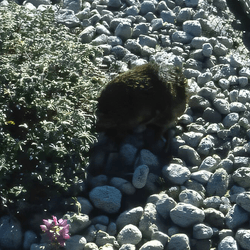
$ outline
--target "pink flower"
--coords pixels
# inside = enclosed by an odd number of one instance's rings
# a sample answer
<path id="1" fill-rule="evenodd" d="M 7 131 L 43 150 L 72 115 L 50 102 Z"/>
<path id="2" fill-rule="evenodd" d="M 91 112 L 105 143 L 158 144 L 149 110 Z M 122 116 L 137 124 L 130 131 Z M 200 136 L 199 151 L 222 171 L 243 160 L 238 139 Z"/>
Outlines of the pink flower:
<path id="1" fill-rule="evenodd" d="M 65 246 L 65 241 L 70 238 L 69 234 L 69 225 L 67 224 L 67 220 L 59 219 L 57 222 L 57 218 L 56 216 L 52 216 L 53 220 L 50 219 L 46 220 L 44 219 L 43 221 L 44 225 L 40 225 L 42 231 L 46 233 L 48 237 L 53 243 L 57 243 L 62 246 Z"/>

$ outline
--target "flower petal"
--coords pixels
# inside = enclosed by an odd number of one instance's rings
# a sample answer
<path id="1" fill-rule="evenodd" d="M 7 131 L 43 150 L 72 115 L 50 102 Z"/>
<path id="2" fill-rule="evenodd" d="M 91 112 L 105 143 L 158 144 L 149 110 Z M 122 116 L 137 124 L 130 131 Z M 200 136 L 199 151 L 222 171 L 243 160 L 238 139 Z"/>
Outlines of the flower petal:
<path id="1" fill-rule="evenodd" d="M 48 230 L 46 226 L 47 225 L 40 225 L 41 230 L 45 232 Z"/>
<path id="2" fill-rule="evenodd" d="M 58 225 L 57 218 L 56 216 L 52 216 L 53 218 L 54 225 Z"/>

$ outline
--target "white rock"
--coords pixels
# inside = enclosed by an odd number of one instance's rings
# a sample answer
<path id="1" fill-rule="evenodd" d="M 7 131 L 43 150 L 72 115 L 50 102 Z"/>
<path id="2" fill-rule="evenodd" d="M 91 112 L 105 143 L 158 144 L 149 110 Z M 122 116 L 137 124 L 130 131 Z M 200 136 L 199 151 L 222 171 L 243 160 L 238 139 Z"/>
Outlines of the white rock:
<path id="1" fill-rule="evenodd" d="M 120 245 L 127 244 L 131 244 L 136 245 L 140 242 L 142 238 L 142 234 L 138 228 L 134 225 L 130 224 L 128 224 L 119 232 L 117 236 L 117 240 Z"/>

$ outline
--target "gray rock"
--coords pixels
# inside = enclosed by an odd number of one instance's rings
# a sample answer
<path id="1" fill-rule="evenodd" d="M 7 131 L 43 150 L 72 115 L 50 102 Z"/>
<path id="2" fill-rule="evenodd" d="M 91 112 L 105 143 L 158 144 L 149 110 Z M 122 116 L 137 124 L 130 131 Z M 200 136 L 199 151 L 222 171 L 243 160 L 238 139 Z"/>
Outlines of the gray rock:
<path id="1" fill-rule="evenodd" d="M 157 6 L 157 10 L 159 14 L 160 13 L 164 10 L 169 10 L 169 8 L 166 3 L 165 1 L 160 1 Z"/>
<path id="2" fill-rule="evenodd" d="M 164 248 L 163 244 L 160 241 L 156 240 L 153 240 L 149 241 L 143 244 L 139 249 L 140 250 L 163 250 Z"/>
<path id="3" fill-rule="evenodd" d="M 229 98 L 231 103 L 230 104 L 234 102 L 238 102 L 238 98 L 239 90 L 235 90 L 237 89 L 230 91 L 229 94 Z"/>
<path id="4" fill-rule="evenodd" d="M 29 4 L 30 3 L 37 8 L 41 5 L 51 5 L 51 1 L 49 0 L 30 0 L 26 1 L 26 4 Z"/>
<path id="5" fill-rule="evenodd" d="M 124 22 L 123 22 L 121 23 L 116 27 L 115 32 L 115 36 L 119 37 L 124 41 L 125 41 L 130 38 L 131 38 L 132 34 L 132 32 L 131 23 L 127 22 L 128 23 Z"/>
<path id="6" fill-rule="evenodd" d="M 176 14 L 171 10 L 163 10 L 160 14 L 161 19 L 162 17 L 163 22 L 171 23 L 174 24 L 176 19 Z"/>
<path id="7" fill-rule="evenodd" d="M 143 35 L 139 35 L 139 44 L 142 46 L 147 46 L 153 48 L 155 48 L 157 44 L 157 40 L 154 38 L 149 36 Z"/>
<path id="8" fill-rule="evenodd" d="M 208 239 L 212 237 L 213 235 L 213 229 L 210 227 L 202 223 L 194 225 L 193 230 L 193 237 L 196 239 L 200 240 L 204 239 Z"/>
<path id="9" fill-rule="evenodd" d="M 204 170 L 200 170 L 191 174 L 190 179 L 194 180 L 204 185 L 206 185 L 208 181 L 212 174 L 210 171 Z"/>
<path id="10" fill-rule="evenodd" d="M 236 240 L 231 236 L 226 236 L 225 238 L 221 240 L 218 246 L 218 250 L 238 250 L 238 248 Z"/>
<path id="11" fill-rule="evenodd" d="M 201 139 L 201 140 L 197 148 L 197 152 L 202 155 L 207 156 L 211 150 L 214 146 L 214 144 L 213 139 L 211 135 L 208 135 Z"/>
<path id="12" fill-rule="evenodd" d="M 186 143 L 189 146 L 195 148 L 197 147 L 200 141 L 203 136 L 203 133 L 193 132 L 185 132 L 187 133 L 183 133 L 182 138 Z"/>
<path id="13" fill-rule="evenodd" d="M 248 167 L 241 167 L 234 171 L 234 174 L 233 172 L 232 177 L 233 181 L 237 183 L 240 186 L 244 188 L 249 188 L 250 186 L 250 168 Z"/>
<path id="14" fill-rule="evenodd" d="M 188 250 L 192 249 L 190 247 L 189 238 L 186 234 L 180 233 L 179 233 L 171 236 L 170 240 L 167 246 L 168 246 L 168 250 Z"/>
<path id="15" fill-rule="evenodd" d="M 63 9 L 68 9 L 74 11 L 74 13 L 78 13 L 81 9 L 81 2 L 78 0 L 63 0 Z"/>
<path id="16" fill-rule="evenodd" d="M 222 114 L 228 114 L 230 111 L 229 104 L 227 100 L 223 99 L 215 98 L 213 103 L 215 108 Z"/>
<path id="17" fill-rule="evenodd" d="M 221 113 L 220 113 L 216 110 L 210 107 L 207 107 L 204 111 L 202 117 L 205 121 L 212 123 L 220 123 L 222 119 Z"/>
<path id="18" fill-rule="evenodd" d="M 183 23 L 184 21 L 191 20 L 192 18 L 192 16 L 194 12 L 192 8 L 182 8 L 179 12 L 177 16 L 177 21 Z"/>
<path id="19" fill-rule="evenodd" d="M 79 214 L 79 215 L 72 212 L 69 212 L 63 216 L 63 219 L 67 219 L 68 220 L 69 228 L 69 233 L 72 234 L 76 234 L 78 233 L 89 226 L 91 223 L 89 219 L 89 216 L 84 214 Z"/>
<path id="20" fill-rule="evenodd" d="M 87 242 L 85 238 L 83 236 L 79 235 L 74 235 L 70 237 L 71 238 L 67 240 L 66 243 L 65 249 L 68 250 L 73 250 L 71 249 L 78 250 L 83 250 L 85 245 Z"/>
<path id="21" fill-rule="evenodd" d="M 210 156 L 209 156 L 205 158 L 202 162 L 199 167 L 199 170 L 205 170 L 210 172 L 214 172 L 217 167 L 218 163 L 216 159 L 214 157 Z"/>
<path id="22" fill-rule="evenodd" d="M 136 250 L 136 246 L 132 244 L 124 244 L 118 249 L 121 250 Z"/>
<path id="23" fill-rule="evenodd" d="M 245 89 L 241 89 L 239 90 L 238 101 L 244 104 L 250 101 L 250 91 Z"/>
<path id="24" fill-rule="evenodd" d="M 118 45 L 122 45 L 123 43 L 121 39 L 122 38 L 120 38 L 116 36 L 109 36 L 107 40 L 108 45 L 111 45 L 113 47 Z"/>
<path id="25" fill-rule="evenodd" d="M 237 242 L 243 249 L 248 250 L 250 249 L 250 230 L 243 229 L 239 229 L 236 233 L 235 238 Z"/>
<path id="26" fill-rule="evenodd" d="M 238 112 L 236 113 L 240 112 L 243 112 L 247 110 L 246 106 L 243 104 L 239 102 L 232 102 L 229 104 L 230 110 L 230 112 Z"/>
<path id="27" fill-rule="evenodd" d="M 32 244 L 30 250 L 40 250 L 41 249 L 46 250 L 50 250 L 51 248 L 50 244 L 44 243 L 42 244 Z"/>
<path id="28" fill-rule="evenodd" d="M 217 168 L 222 168 L 226 170 L 227 172 L 227 173 L 231 174 L 233 170 L 233 161 L 230 161 L 232 160 L 225 158 L 227 159 L 223 159 L 218 165 Z"/>
<path id="29" fill-rule="evenodd" d="M 125 43 L 125 45 L 124 43 L 126 49 L 127 49 L 132 53 L 136 55 L 140 55 L 141 54 L 142 46 L 134 39 L 128 39 Z"/>
<path id="30" fill-rule="evenodd" d="M 85 250 L 98 250 L 98 246 L 94 243 L 93 242 L 89 242 L 85 244 L 84 249 Z"/>
<path id="31" fill-rule="evenodd" d="M 228 48 L 222 44 L 220 43 L 219 43 L 214 46 L 214 50 L 212 51 L 214 51 L 214 55 L 217 56 L 225 56 L 227 54 L 228 50 Z"/>
<path id="32" fill-rule="evenodd" d="M 141 165 L 136 168 L 133 175 L 132 183 L 135 188 L 139 189 L 143 188 L 146 184 L 149 171 L 149 167 L 148 166 L 144 164 L 145 165 Z"/>
<path id="33" fill-rule="evenodd" d="M 185 145 L 179 147 L 178 152 L 179 157 L 184 160 L 186 164 L 192 166 L 196 166 L 201 164 L 201 159 L 199 155 L 196 150 L 189 146 Z"/>
<path id="34" fill-rule="evenodd" d="M 202 52 L 205 57 L 210 57 L 211 56 L 213 52 L 213 48 L 211 44 L 209 43 L 204 43 L 202 46 Z"/>
<path id="35" fill-rule="evenodd" d="M 181 227 L 187 227 L 203 222 L 204 218 L 205 220 L 205 215 L 204 211 L 190 204 L 178 203 L 170 212 L 170 217 L 173 222 L 177 225 Z"/>
<path id="36" fill-rule="evenodd" d="M 36 243 L 38 240 L 38 238 L 36 234 L 34 234 L 36 233 L 30 230 L 29 230 L 24 233 L 23 248 L 25 250 L 29 250 L 32 244 Z"/>
<path id="37" fill-rule="evenodd" d="M 247 211 L 250 212 L 250 192 L 245 192 L 238 194 L 236 200 L 236 204 L 240 206 Z"/>
<path id="38" fill-rule="evenodd" d="M 107 6 L 113 9 L 119 9 L 122 5 L 121 0 L 108 0 Z"/>
<path id="39" fill-rule="evenodd" d="M 161 242 L 164 247 L 167 243 L 168 241 L 169 243 L 170 237 L 168 235 L 160 231 L 157 231 L 153 233 L 151 239 L 153 240 L 157 240 Z"/>
<path id="40" fill-rule="evenodd" d="M 228 212 L 225 217 L 225 222 L 228 228 L 230 229 L 234 229 L 239 227 L 249 220 L 249 215 L 247 211 L 246 211 L 241 207 L 239 205 L 235 204 Z"/>
<path id="41" fill-rule="evenodd" d="M 230 229 L 223 229 L 219 231 L 219 239 L 221 240 L 228 236 L 232 236 L 233 238 L 234 234 L 233 231 Z"/>
<path id="42" fill-rule="evenodd" d="M 169 197 L 164 197 L 166 198 L 162 198 L 156 202 L 156 209 L 159 214 L 165 219 L 169 218 L 170 214 L 170 210 L 174 208 L 177 204 L 173 198 Z"/>
<path id="43" fill-rule="evenodd" d="M 175 184 L 181 185 L 186 181 L 188 180 L 191 174 L 191 173 L 188 168 L 179 164 L 173 163 L 170 164 L 165 166 L 164 166 L 162 170 L 163 177 L 172 182 Z"/>
<path id="44" fill-rule="evenodd" d="M 204 210 L 205 214 L 205 223 L 206 223 L 212 227 L 223 228 L 224 224 L 224 220 L 225 218 L 224 214 L 220 211 L 217 210 L 213 208 L 208 208 Z"/>
<path id="45" fill-rule="evenodd" d="M 134 28 L 133 29 L 132 37 L 136 38 L 140 36 L 138 35 L 146 35 L 150 32 L 149 31 L 150 24 L 146 23 L 138 23 L 140 24 L 135 24 Z"/>
<path id="46" fill-rule="evenodd" d="M 6 215 L 1 217 L 0 218 L 0 246 L 2 249 L 11 250 L 16 250 L 21 248 L 23 234 L 22 236 L 22 230 L 20 222 L 15 218 L 11 216 Z"/>
<path id="47" fill-rule="evenodd" d="M 98 247 L 103 246 L 107 244 L 111 244 L 114 245 L 116 240 L 117 239 L 113 236 L 111 236 L 107 233 L 103 231 L 99 230 L 96 234 L 96 238 L 95 242 Z"/>
<path id="48" fill-rule="evenodd" d="M 213 197 L 209 197 L 205 199 L 204 199 L 203 203 L 206 208 L 210 208 L 219 209 L 219 205 L 220 206 L 222 202 L 220 197 L 218 196 L 211 196 Z"/>
<path id="49" fill-rule="evenodd" d="M 117 236 L 117 240 L 120 245 L 126 244 L 130 244 L 137 245 L 142 239 L 142 234 L 138 228 L 134 225 L 130 224 L 128 224 L 119 232 Z"/>
<path id="50" fill-rule="evenodd" d="M 204 110 L 212 105 L 210 103 L 208 100 L 201 96 L 197 95 L 192 95 L 194 96 L 190 97 L 189 102 L 189 106 L 194 109 L 197 110 Z"/>
<path id="51" fill-rule="evenodd" d="M 119 24 L 124 23 L 130 23 L 131 25 L 131 19 L 127 18 L 112 18 L 112 19 L 110 23 L 110 31 L 115 31 L 115 30 Z"/>
<path id="52" fill-rule="evenodd" d="M 173 42 L 179 42 L 185 44 L 186 44 L 190 43 L 193 38 L 193 36 L 188 33 L 187 33 L 183 31 L 177 31 L 172 34 L 172 38 Z"/>
<path id="53" fill-rule="evenodd" d="M 236 203 L 237 196 L 240 194 L 245 192 L 246 191 L 245 188 L 237 186 L 238 185 L 233 185 L 230 190 L 229 195 L 230 193 L 230 197 L 229 198 L 232 203 Z"/>
<path id="54" fill-rule="evenodd" d="M 158 217 L 157 219 L 157 214 L 156 205 L 155 205 L 151 203 L 147 203 L 144 209 L 143 214 L 140 220 L 139 225 L 139 229 L 142 233 L 143 237 L 150 238 L 154 232 L 159 230 L 159 228 L 158 228 L 160 224 Z"/>
<path id="55" fill-rule="evenodd" d="M 237 123 L 239 119 L 239 114 L 234 112 L 233 113 L 229 113 L 228 116 L 227 114 L 223 120 L 223 125 L 226 127 L 224 128 L 229 128 Z"/>
<path id="56" fill-rule="evenodd" d="M 139 8 L 138 10 L 137 6 L 132 6 L 128 7 L 125 11 L 126 15 L 129 16 L 137 16 L 139 12 Z"/>
<path id="57" fill-rule="evenodd" d="M 107 42 L 107 35 L 103 34 L 101 34 L 101 35 L 92 40 L 91 44 L 97 46 L 104 44 L 108 43 Z"/>
<path id="58" fill-rule="evenodd" d="M 200 207 L 203 203 L 203 199 L 202 197 L 197 191 L 189 189 L 186 189 L 182 191 L 179 195 L 179 201 L 185 203 L 193 205 L 197 207 Z"/>
<path id="59" fill-rule="evenodd" d="M 240 76 L 244 76 L 248 78 L 249 80 L 250 78 L 250 71 L 249 67 L 242 67 L 244 68 L 240 69 L 239 74 Z"/>
<path id="60" fill-rule="evenodd" d="M 87 214 L 88 215 L 93 209 L 93 207 L 89 200 L 83 197 L 77 197 L 77 201 L 80 203 L 81 207 L 81 211 L 79 211 L 83 214 Z"/>
<path id="61" fill-rule="evenodd" d="M 199 3 L 199 0 L 185 0 L 185 5 L 188 7 L 197 7 Z"/>
<path id="62" fill-rule="evenodd" d="M 111 34 L 109 30 L 103 25 L 101 24 L 97 24 L 96 27 L 96 34 L 99 35 L 104 34 L 108 36 L 112 35 Z"/>
<path id="63" fill-rule="evenodd" d="M 152 31 L 156 31 L 161 29 L 163 26 L 163 19 L 161 18 L 155 18 L 157 19 L 153 19 L 151 22 Z"/>
<path id="64" fill-rule="evenodd" d="M 238 78 L 238 82 L 240 87 L 243 88 L 248 85 L 248 78 L 243 76 Z"/>
<path id="65" fill-rule="evenodd" d="M 208 82 L 212 79 L 212 73 L 208 71 L 204 73 L 201 73 L 197 78 L 197 82 L 199 86 L 201 86 Z"/>
<path id="66" fill-rule="evenodd" d="M 209 196 L 215 195 L 220 197 L 226 194 L 226 193 L 228 189 L 229 181 L 229 177 L 226 171 L 222 168 L 218 169 L 217 169 L 213 175 L 212 175 L 207 184 L 207 189 L 206 189 Z"/>
<path id="67" fill-rule="evenodd" d="M 137 148 L 131 144 L 125 143 L 127 144 L 123 144 L 120 149 L 119 156 L 121 160 L 122 161 L 124 166 L 128 166 L 129 167 L 133 165 L 135 161 L 137 152 Z"/>
<path id="68" fill-rule="evenodd" d="M 86 28 L 79 34 L 79 38 L 80 37 L 82 43 L 90 43 L 94 37 L 96 32 L 96 30 L 94 26 L 90 26 Z"/>
<path id="69" fill-rule="evenodd" d="M 149 170 L 157 170 L 155 169 L 159 168 L 159 162 L 157 156 L 153 154 L 153 153 L 146 149 L 142 149 L 139 154 L 138 158 L 136 162 L 136 166 L 145 165 L 147 165 L 149 168 Z"/>
<path id="70" fill-rule="evenodd" d="M 120 230 L 126 225 L 129 224 L 138 225 L 138 224 L 143 213 L 143 208 L 141 207 L 135 207 L 130 210 L 122 212 L 118 217 L 116 221 L 117 228 Z"/>
<path id="71" fill-rule="evenodd" d="M 87 7 L 85 8 L 81 11 L 80 10 L 77 14 L 76 12 L 76 16 L 79 20 L 83 21 L 81 20 L 88 19 L 90 16 L 90 8 Z"/>
<path id="72" fill-rule="evenodd" d="M 197 37 L 201 36 L 202 29 L 199 21 L 195 20 L 188 20 L 183 23 L 183 31 L 195 37 Z"/>
<path id="73" fill-rule="evenodd" d="M 150 12 L 154 13 L 156 9 L 156 8 L 153 2 L 151 1 L 145 0 L 147 1 L 145 1 L 141 4 L 140 13 L 142 16 L 148 14 L 146 13 Z"/>
<path id="74" fill-rule="evenodd" d="M 220 81 L 218 82 L 220 87 L 224 90 L 229 88 L 230 84 L 229 80 L 223 78 L 218 80 Z"/>
<path id="75" fill-rule="evenodd" d="M 108 213 L 117 213 L 120 208 L 121 204 L 121 200 L 122 196 L 120 191 L 114 187 L 110 186 L 99 186 L 101 187 L 97 187 L 91 190 L 89 194 L 90 199 L 93 203 L 96 208 L 103 210 Z"/>
<path id="76" fill-rule="evenodd" d="M 115 187 L 123 193 L 128 195 L 132 195 L 134 194 L 136 190 L 134 186 L 133 187 L 132 183 L 125 179 L 117 177 L 113 177 L 110 181 L 110 184 Z"/>
<path id="77" fill-rule="evenodd" d="M 111 53 L 115 55 L 118 60 L 122 60 L 126 55 L 130 53 L 129 50 L 128 50 L 122 46 L 120 45 L 116 45 L 118 46 L 114 46 L 111 50 Z"/>
<path id="78" fill-rule="evenodd" d="M 210 40 L 206 37 L 194 37 L 191 42 L 191 46 L 196 49 L 202 49 L 202 47 L 204 43 L 208 43 L 209 41 Z"/>
<path id="79" fill-rule="evenodd" d="M 66 26 L 69 28 L 74 28 L 80 26 L 80 21 L 76 16 L 74 13 L 74 11 L 65 9 L 60 9 L 56 16 L 56 20 L 57 22 Z"/>
<path id="80" fill-rule="evenodd" d="M 207 128 L 207 133 L 210 134 L 216 134 L 219 130 L 220 132 L 221 126 L 219 124 L 215 123 L 211 123 Z"/>

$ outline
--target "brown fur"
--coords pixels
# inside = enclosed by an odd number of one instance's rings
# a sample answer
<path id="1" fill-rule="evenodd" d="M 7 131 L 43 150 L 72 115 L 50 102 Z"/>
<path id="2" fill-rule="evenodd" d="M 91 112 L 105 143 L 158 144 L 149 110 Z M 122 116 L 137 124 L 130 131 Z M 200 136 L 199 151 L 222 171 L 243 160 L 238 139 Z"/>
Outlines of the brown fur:
<path id="1" fill-rule="evenodd" d="M 96 129 L 100 132 L 104 132 L 109 135 L 117 139 L 122 138 L 140 124 L 153 125 L 157 130 L 157 137 L 159 137 L 175 122 L 176 118 L 182 114 L 186 107 L 187 98 L 186 91 L 186 81 L 180 69 L 175 67 L 163 69 L 160 70 L 156 64 L 149 63 L 144 65 L 138 66 L 126 72 L 119 75 L 104 87 L 98 100 Z"/>

